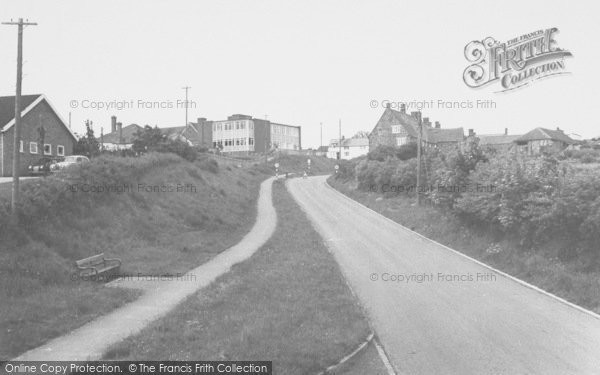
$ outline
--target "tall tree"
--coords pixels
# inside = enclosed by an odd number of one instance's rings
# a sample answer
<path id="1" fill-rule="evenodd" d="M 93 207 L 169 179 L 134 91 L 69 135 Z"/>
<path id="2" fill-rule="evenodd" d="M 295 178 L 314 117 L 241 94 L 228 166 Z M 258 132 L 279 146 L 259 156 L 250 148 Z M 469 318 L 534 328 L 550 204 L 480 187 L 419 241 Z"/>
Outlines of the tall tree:
<path id="1" fill-rule="evenodd" d="M 93 127 L 93 122 L 87 119 L 85 123 L 86 127 L 86 132 L 85 136 L 80 137 L 75 145 L 74 149 L 74 153 L 87 156 L 91 158 L 98 155 L 100 152 L 100 144 L 96 139 L 94 135 Z"/>

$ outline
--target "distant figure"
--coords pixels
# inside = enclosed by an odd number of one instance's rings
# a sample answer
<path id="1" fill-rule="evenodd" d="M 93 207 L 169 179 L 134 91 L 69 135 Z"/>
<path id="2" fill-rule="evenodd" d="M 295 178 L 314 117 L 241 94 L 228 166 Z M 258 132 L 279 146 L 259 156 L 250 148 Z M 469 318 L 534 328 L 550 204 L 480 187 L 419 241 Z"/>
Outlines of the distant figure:
<path id="1" fill-rule="evenodd" d="M 307 178 L 307 174 L 306 169 L 303 173 L 303 178 Z"/>

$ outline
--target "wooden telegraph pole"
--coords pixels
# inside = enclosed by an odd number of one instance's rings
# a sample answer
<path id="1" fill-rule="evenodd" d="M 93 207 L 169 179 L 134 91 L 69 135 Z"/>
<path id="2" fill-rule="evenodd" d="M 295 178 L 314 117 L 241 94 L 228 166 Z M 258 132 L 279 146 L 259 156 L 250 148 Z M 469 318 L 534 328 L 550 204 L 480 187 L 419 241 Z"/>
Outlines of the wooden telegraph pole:
<path id="1" fill-rule="evenodd" d="M 421 164 L 421 156 L 422 150 L 421 152 L 422 145 L 421 147 L 422 141 L 422 122 L 423 121 L 419 120 L 418 129 L 418 136 L 417 157 L 417 174 L 416 178 L 417 178 L 416 184 L 417 184 L 416 188 L 417 198 L 417 206 L 421 205 L 420 204 L 420 186 Z"/>
<path id="2" fill-rule="evenodd" d="M 183 87 L 183 88 L 185 91 L 185 126 L 187 129 L 188 123 L 188 92 L 191 87 L 187 86 Z"/>
<path id="3" fill-rule="evenodd" d="M 17 204 L 19 200 L 19 183 L 20 161 L 20 144 L 21 114 L 20 106 L 21 98 L 22 80 L 23 34 L 23 26 L 34 26 L 38 23 L 32 23 L 19 18 L 18 22 L 2 22 L 3 25 L 14 25 L 18 26 L 17 76 L 16 83 L 15 108 L 14 142 L 13 145 L 13 183 L 12 190 L 11 211 L 14 218 L 16 218 L 17 212 Z"/>

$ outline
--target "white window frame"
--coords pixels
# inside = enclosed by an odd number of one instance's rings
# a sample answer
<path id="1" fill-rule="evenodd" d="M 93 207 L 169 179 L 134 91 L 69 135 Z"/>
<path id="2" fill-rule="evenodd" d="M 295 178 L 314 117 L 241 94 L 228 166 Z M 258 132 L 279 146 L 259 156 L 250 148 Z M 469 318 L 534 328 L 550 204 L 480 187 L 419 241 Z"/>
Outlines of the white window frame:
<path id="1" fill-rule="evenodd" d="M 38 147 L 37 142 L 30 142 L 29 147 L 29 153 L 32 154 L 38 154 Z"/>
<path id="2" fill-rule="evenodd" d="M 20 140 L 19 149 L 20 153 L 24 153 L 24 141 L 22 140 Z"/>
<path id="3" fill-rule="evenodd" d="M 64 145 L 57 145 L 57 156 L 65 156 L 65 152 Z"/>
<path id="4" fill-rule="evenodd" d="M 43 154 L 46 155 L 52 155 L 52 145 L 50 144 L 44 144 Z M 46 152 L 46 146 L 50 147 L 49 148 L 49 152 Z"/>

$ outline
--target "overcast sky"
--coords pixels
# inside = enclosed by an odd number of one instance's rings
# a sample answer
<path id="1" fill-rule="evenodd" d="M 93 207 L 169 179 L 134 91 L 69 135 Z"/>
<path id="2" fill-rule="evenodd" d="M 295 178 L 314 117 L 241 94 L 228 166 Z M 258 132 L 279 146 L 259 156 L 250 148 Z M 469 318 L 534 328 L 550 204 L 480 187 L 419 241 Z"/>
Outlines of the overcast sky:
<path id="1" fill-rule="evenodd" d="M 338 119 L 342 120 L 343 134 L 350 137 L 359 130 L 371 130 L 383 112 L 381 101 L 434 101 L 434 108 L 425 108 L 422 115 L 449 127 L 473 128 L 478 133 L 502 133 L 506 127 L 511 134 L 521 134 L 536 127 L 560 128 L 587 138 L 600 136 L 598 105 L 600 94 L 599 3 L 595 1 L 371 1 L 126 1 L 2 1 L 1 21 L 24 17 L 39 24 L 24 30 L 24 94 L 45 93 L 65 120 L 72 112 L 72 128 L 81 133 L 85 119 L 91 119 L 98 135 L 102 126 L 107 133 L 113 113 L 125 125 L 133 123 L 163 126 L 183 126 L 186 116 L 176 101 L 185 99 L 183 86 L 191 86 L 189 118 L 205 117 L 217 121 L 237 112 L 282 123 L 302 126 L 303 147 L 319 146 L 321 121 L 324 143 L 337 136 Z M 502 42 L 533 31 L 557 26 L 557 45 L 572 52 L 573 57 L 565 60 L 568 74 L 537 81 L 523 89 L 500 94 L 498 84 L 476 90 L 466 86 L 461 76 L 469 64 L 464 55 L 465 44 L 491 36 Z M 0 31 L 0 95 L 15 95 L 16 27 L 1 26 Z M 492 101 L 496 108 L 441 108 L 438 101 L 451 102 Z M 96 102 L 124 102 L 134 105 L 120 110 L 82 108 Z M 173 108 L 158 109 L 140 108 L 140 101 L 172 103 Z"/>

